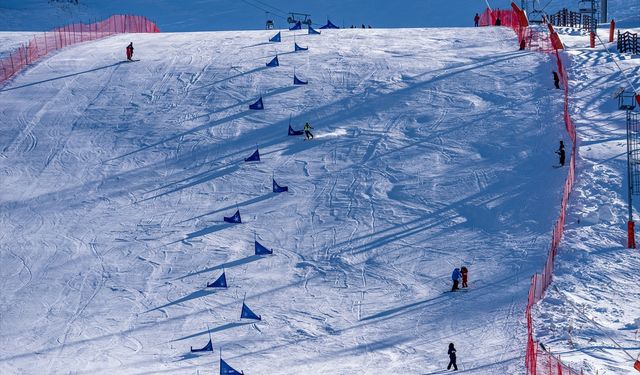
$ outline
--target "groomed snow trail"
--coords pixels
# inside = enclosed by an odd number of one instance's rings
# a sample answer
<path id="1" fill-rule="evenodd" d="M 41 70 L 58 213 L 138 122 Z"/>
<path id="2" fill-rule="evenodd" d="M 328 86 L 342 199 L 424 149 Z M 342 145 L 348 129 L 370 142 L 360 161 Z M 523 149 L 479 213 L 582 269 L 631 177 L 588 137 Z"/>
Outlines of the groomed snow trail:
<path id="1" fill-rule="evenodd" d="M 293 54 L 294 34 L 284 31 L 282 44 L 266 43 L 272 32 L 226 32 L 120 36 L 68 48 L 37 63 L 0 90 L 0 291 L 0 373 L 148 374 L 202 374 L 218 372 L 217 355 L 191 355 L 188 348 L 206 345 L 210 327 L 216 354 L 221 346 L 225 360 L 247 374 L 319 374 L 441 373 L 447 362 L 447 344 L 455 341 L 461 369 L 471 374 L 522 373 L 525 336 L 523 317 L 530 276 L 542 267 L 566 171 L 553 168 L 558 140 L 563 136 L 561 92 L 552 88 L 551 65 L 546 55 L 516 51 L 514 33 L 503 28 L 459 29 L 335 30 L 317 36 L 297 35 L 294 41 L 310 50 Z M 470 268 L 470 291 L 449 294 L 451 270 L 464 264 Z M 290 117 L 294 129 L 311 122 L 316 138 L 309 142 L 286 134 Z M 259 324 L 238 321 L 244 295 L 248 306 L 264 318 Z M 220 292 L 203 288 L 225 269 L 230 288 Z M 253 257 L 254 237 L 276 252 L 274 256 Z M 127 42 L 134 41 L 136 63 L 122 62 Z M 271 194 L 271 174 L 291 192 Z M 221 221 L 240 209 L 244 224 L 230 225 Z M 248 105 L 263 95 L 265 111 L 249 111 Z M 262 162 L 243 163 L 258 145 Z M 264 67 L 277 51 L 281 67 Z M 292 86 L 294 70 L 309 86 Z"/>

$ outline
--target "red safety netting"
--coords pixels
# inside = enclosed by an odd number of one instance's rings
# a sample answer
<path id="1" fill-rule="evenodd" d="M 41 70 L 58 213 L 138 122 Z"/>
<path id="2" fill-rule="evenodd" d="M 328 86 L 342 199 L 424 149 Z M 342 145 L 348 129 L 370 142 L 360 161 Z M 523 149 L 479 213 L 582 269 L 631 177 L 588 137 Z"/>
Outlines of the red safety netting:
<path id="1" fill-rule="evenodd" d="M 564 92 L 564 101 L 563 116 L 566 130 L 572 141 L 569 169 L 565 182 L 561 199 L 559 216 L 554 226 L 548 255 L 542 274 L 535 274 L 532 278 L 525 315 L 528 329 L 525 363 L 528 375 L 580 375 L 582 371 L 578 372 L 565 365 L 556 357 L 546 351 L 538 349 L 540 345 L 534 340 L 532 316 L 532 307 L 542 299 L 552 280 L 554 262 L 562 238 L 570 192 L 573 186 L 575 173 L 576 130 L 569 113 L 568 76 L 563 62 L 558 50 L 564 49 L 561 40 L 550 24 L 546 27 L 536 26 L 529 26 L 525 13 L 512 2 L 512 9 L 506 10 L 496 10 L 488 9 L 481 15 L 480 26 L 496 26 L 496 21 L 500 19 L 499 26 L 506 26 L 512 28 L 518 37 L 518 42 L 521 48 L 542 52 L 555 53 L 557 70 Z"/>
<path id="2" fill-rule="evenodd" d="M 98 39 L 119 33 L 158 33 L 159 29 L 155 23 L 142 16 L 124 15 L 114 15 L 102 21 L 86 24 L 71 24 L 34 36 L 27 44 L 22 46 L 5 58 L 0 59 L 0 83 L 4 82 L 30 64 L 51 52 L 74 44 Z"/>

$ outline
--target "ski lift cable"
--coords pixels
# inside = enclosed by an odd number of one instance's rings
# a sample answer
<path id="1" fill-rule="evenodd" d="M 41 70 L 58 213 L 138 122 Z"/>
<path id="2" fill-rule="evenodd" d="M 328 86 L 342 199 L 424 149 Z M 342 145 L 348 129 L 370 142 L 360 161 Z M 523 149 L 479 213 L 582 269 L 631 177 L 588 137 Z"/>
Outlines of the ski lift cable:
<path id="1" fill-rule="evenodd" d="M 553 285 L 553 287 L 564 299 L 566 301 L 571 305 L 571 307 L 588 321 L 594 325 L 617 346 L 630 358 L 635 361 L 636 359 L 623 347 L 605 331 L 604 327 L 595 321 L 591 318 L 590 318 L 576 306 L 574 302 L 567 297 L 563 292 L 558 289 L 556 285 Z"/>
<path id="2" fill-rule="evenodd" d="M 274 14 L 275 16 L 279 18 L 286 19 L 286 16 L 279 15 L 272 11 L 270 11 L 260 6 L 250 2 L 247 0 L 241 0 L 241 1 L 250 6 L 265 12 L 268 13 Z"/>
<path id="3" fill-rule="evenodd" d="M 287 14 L 287 12 L 283 11 L 283 10 L 269 4 L 264 2 L 265 1 L 257 0 L 253 0 L 251 1 L 255 1 L 255 2 L 263 5 L 272 9 L 273 9 L 282 14 Z"/>

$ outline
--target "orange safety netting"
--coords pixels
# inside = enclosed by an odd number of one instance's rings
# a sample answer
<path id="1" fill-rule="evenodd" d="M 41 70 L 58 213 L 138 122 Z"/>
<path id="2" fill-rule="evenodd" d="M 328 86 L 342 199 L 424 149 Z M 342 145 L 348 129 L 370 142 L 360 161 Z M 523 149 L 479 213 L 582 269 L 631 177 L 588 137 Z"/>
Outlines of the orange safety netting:
<path id="1" fill-rule="evenodd" d="M 519 46 L 530 50 L 551 53 L 555 53 L 557 70 L 564 92 L 564 100 L 563 117 L 566 130 L 572 141 L 569 169 L 565 182 L 559 208 L 559 216 L 554 225 L 547 259 L 541 274 L 535 274 L 532 278 L 525 315 L 528 329 L 525 363 L 528 375 L 577 375 L 583 373 L 574 370 L 562 363 L 559 358 L 546 351 L 538 349 L 539 345 L 534 339 L 533 331 L 532 312 L 533 306 L 542 299 L 552 280 L 554 262 L 562 238 L 566 215 L 569 196 L 573 186 L 575 174 L 576 130 L 569 113 L 568 75 L 558 50 L 564 49 L 561 40 L 550 24 L 546 27 L 538 26 L 529 26 L 525 13 L 512 2 L 512 9 L 504 10 L 497 10 L 487 9 L 482 15 L 479 22 L 481 26 L 504 26 L 512 28 L 518 37 Z"/>
<path id="2" fill-rule="evenodd" d="M 89 24 L 70 24 L 33 37 L 27 44 L 22 46 L 8 56 L 0 60 L 0 83 L 4 82 L 30 64 L 51 52 L 74 44 L 98 39 L 119 33 L 156 33 L 160 32 L 156 24 L 143 16 L 123 15 L 114 15 L 102 21 Z"/>

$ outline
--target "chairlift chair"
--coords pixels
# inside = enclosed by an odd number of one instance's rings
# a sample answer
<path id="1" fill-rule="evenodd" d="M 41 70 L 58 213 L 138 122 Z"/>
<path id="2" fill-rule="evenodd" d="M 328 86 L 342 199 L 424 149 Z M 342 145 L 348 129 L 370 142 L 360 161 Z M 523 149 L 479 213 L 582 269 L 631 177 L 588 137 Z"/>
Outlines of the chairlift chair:
<path id="1" fill-rule="evenodd" d="M 288 23 L 293 24 L 297 23 L 298 21 L 302 23 L 300 24 L 311 25 L 312 21 L 310 17 L 310 14 L 297 13 L 291 12 L 288 17 L 287 20 Z M 296 16 L 300 16 L 298 17 L 296 19 Z"/>

